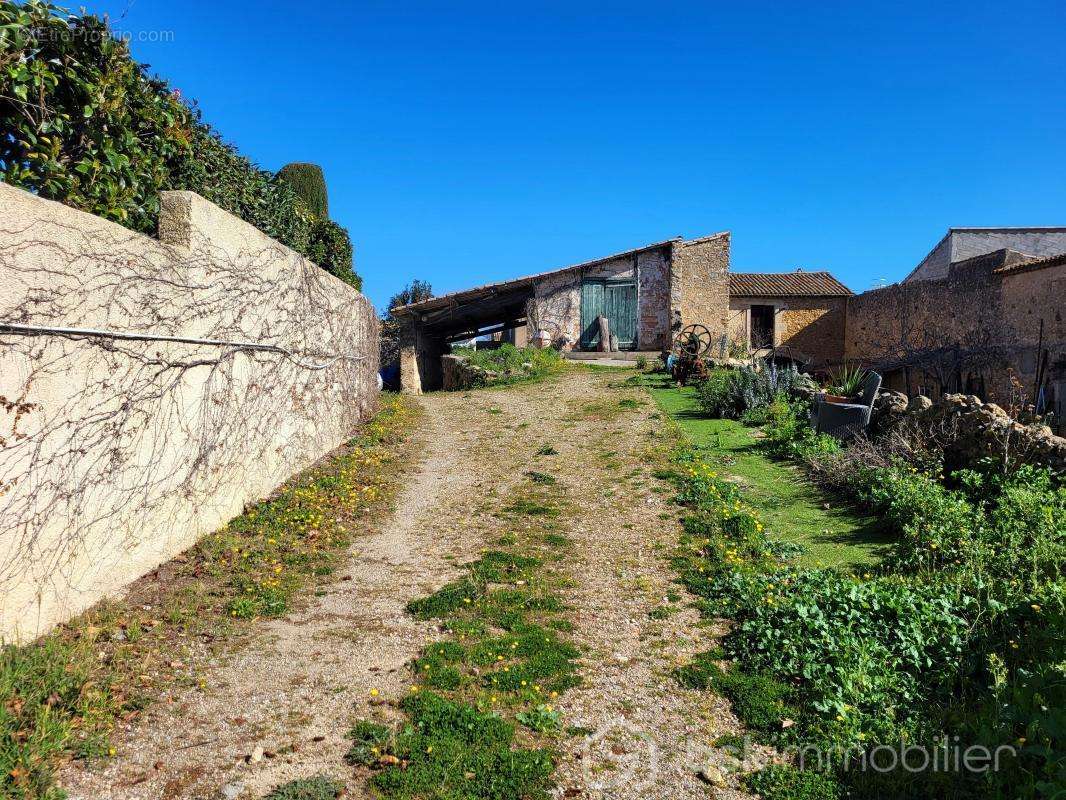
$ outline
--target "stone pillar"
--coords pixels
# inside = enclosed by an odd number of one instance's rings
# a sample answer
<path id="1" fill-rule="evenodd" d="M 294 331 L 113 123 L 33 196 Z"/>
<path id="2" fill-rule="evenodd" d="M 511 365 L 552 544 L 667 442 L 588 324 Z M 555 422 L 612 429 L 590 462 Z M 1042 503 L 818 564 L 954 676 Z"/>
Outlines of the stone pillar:
<path id="1" fill-rule="evenodd" d="M 402 392 L 415 395 L 421 394 L 425 391 L 440 389 L 443 381 L 441 358 L 447 351 L 447 346 L 443 341 L 425 334 L 419 322 L 412 318 L 408 318 L 403 321 L 400 331 L 400 372 Z"/>

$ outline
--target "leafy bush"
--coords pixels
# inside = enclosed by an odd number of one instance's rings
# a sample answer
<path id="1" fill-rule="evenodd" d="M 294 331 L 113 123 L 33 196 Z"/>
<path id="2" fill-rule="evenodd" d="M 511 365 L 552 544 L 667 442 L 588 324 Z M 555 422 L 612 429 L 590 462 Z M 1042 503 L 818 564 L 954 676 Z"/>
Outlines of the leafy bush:
<path id="1" fill-rule="evenodd" d="M 320 219 L 325 220 L 329 218 L 327 189 L 323 171 L 319 165 L 300 162 L 294 162 L 284 166 L 275 176 L 276 181 L 289 185 L 311 213 Z"/>
<path id="2" fill-rule="evenodd" d="M 804 404 L 779 398 L 767 410 L 767 447 L 798 460 L 820 481 L 870 509 L 898 533 L 895 549 L 873 576 L 854 576 L 826 570 L 780 569 L 747 534 L 708 521 L 707 508 L 744 502 L 735 489 L 722 503 L 720 486 L 691 474 L 680 481 L 678 499 L 695 511 L 686 523 L 686 537 L 703 536 L 678 561 L 685 584 L 702 598 L 703 611 L 736 620 L 723 646 L 743 674 L 761 674 L 792 688 L 797 722 L 775 738 L 794 736 L 823 748 L 845 747 L 858 754 L 874 744 L 906 741 L 933 747 L 946 735 L 962 746 L 1014 747 L 996 772 L 982 774 L 893 771 L 884 775 L 845 769 L 837 775 L 841 790 L 860 797 L 1051 798 L 1066 782 L 1066 637 L 1066 501 L 1060 476 L 1031 466 L 1005 473 L 1002 464 L 945 471 L 944 449 L 930 436 L 918 444 L 858 438 L 845 448 L 814 435 L 804 421 Z M 751 784 L 771 796 L 789 797 L 802 773 L 787 769 Z M 681 456 L 683 470 L 692 457 Z"/>
<path id="3" fill-rule="evenodd" d="M 222 141 L 165 81 L 148 76 L 143 67 L 132 60 L 126 43 L 109 35 L 106 21 L 90 15 L 67 15 L 61 8 L 43 0 L 22 3 L 0 0 L 0 152 L 0 177 L 5 182 L 148 234 L 157 230 L 161 191 L 171 189 L 192 190 L 350 282 L 351 252 L 339 240 L 348 236 L 342 229 L 316 229 L 316 218 L 288 183 L 276 181 Z M 319 243 L 315 258 L 308 253 L 313 241 Z"/>
<path id="4" fill-rule="evenodd" d="M 697 402 L 705 415 L 715 418 L 746 418 L 757 425 L 765 421 L 767 408 L 779 397 L 788 397 L 798 379 L 798 374 L 794 368 L 779 368 L 771 361 L 766 361 L 758 372 L 749 367 L 732 370 L 713 370 L 706 380 L 696 386 Z"/>
<path id="5" fill-rule="evenodd" d="M 3 181 L 143 232 L 154 232 L 158 215 L 160 190 L 170 188 L 174 165 L 190 154 L 192 114 L 161 81 L 147 77 L 142 69 L 130 59 L 127 44 L 108 36 L 106 22 L 92 16 L 65 16 L 52 4 L 36 0 L 19 4 L 2 0 L 0 6 L 0 177 Z"/>
<path id="6" fill-rule="evenodd" d="M 310 231 L 315 219 L 288 186 L 274 182 L 269 172 L 259 169 L 246 157 L 227 144 L 208 125 L 197 122 L 190 133 L 191 148 L 186 157 L 176 160 L 172 167 L 168 188 L 193 191 L 256 227 L 273 238 L 300 253 L 306 253 L 310 240 Z"/>
<path id="7" fill-rule="evenodd" d="M 346 230 L 329 219 L 320 218 L 314 221 L 310 230 L 306 256 L 331 274 L 352 285 L 358 290 L 362 288 L 362 279 L 353 270 L 353 248 Z"/>
<path id="8" fill-rule="evenodd" d="M 747 595 L 743 607 L 734 609 L 737 623 L 724 642 L 728 653 L 744 662 L 746 669 L 763 671 L 788 684 L 802 686 L 818 721 L 811 723 L 821 738 L 846 745 L 858 740 L 893 741 L 902 729 L 917 734 L 930 696 L 949 689 L 966 646 L 974 608 L 973 600 L 949 589 L 905 582 L 891 577 L 862 582 L 829 570 L 788 570 L 769 576 L 762 596 Z"/>
<path id="9" fill-rule="evenodd" d="M 818 772 L 800 770 L 787 765 L 772 765 L 745 777 L 745 786 L 765 800 L 835 800 L 842 796 L 841 788 L 831 777 Z"/>

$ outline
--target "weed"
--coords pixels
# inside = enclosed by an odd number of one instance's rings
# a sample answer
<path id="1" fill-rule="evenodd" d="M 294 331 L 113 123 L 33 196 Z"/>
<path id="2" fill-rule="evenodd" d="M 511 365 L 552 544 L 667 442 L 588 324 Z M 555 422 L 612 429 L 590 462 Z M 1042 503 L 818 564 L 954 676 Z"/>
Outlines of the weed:
<path id="1" fill-rule="evenodd" d="M 555 517 L 559 515 L 559 509 L 553 506 L 528 498 L 518 498 L 502 509 L 508 513 L 522 515 Z"/>
<path id="2" fill-rule="evenodd" d="M 726 733 L 716 738 L 712 743 L 714 747 L 736 750 L 743 750 L 745 743 L 744 737 L 735 733 Z"/>
<path id="3" fill-rule="evenodd" d="M 841 787 L 830 777 L 818 772 L 800 770 L 787 765 L 772 765 L 762 770 L 751 774 L 745 777 L 745 785 L 765 800 L 835 800 L 842 796 Z"/>
<path id="4" fill-rule="evenodd" d="M 345 758 L 351 765 L 371 765 L 377 763 L 382 755 L 386 752 L 386 746 L 392 734 L 391 730 L 383 725 L 364 720 L 356 723 L 347 736 L 354 742 Z"/>
<path id="5" fill-rule="evenodd" d="M 549 456 L 558 455 L 558 450 L 550 444 L 547 444 L 540 447 L 537 451 L 537 455 L 542 456 Z"/>
<path id="6" fill-rule="evenodd" d="M 541 562 L 538 558 L 500 551 L 486 551 L 481 558 L 468 566 L 472 578 L 483 583 L 511 581 L 528 578 L 534 569 L 540 566 Z"/>
<path id="7" fill-rule="evenodd" d="M 519 722 L 534 731 L 541 732 L 556 730 L 559 726 L 561 717 L 560 713 L 548 704 L 542 704 L 529 711 L 516 713 L 516 718 Z"/>
<path id="8" fill-rule="evenodd" d="M 276 788 L 263 798 L 265 800 L 333 800 L 342 796 L 345 788 L 344 783 L 327 776 L 317 776 L 307 779 L 300 779 L 287 783 Z"/>
<path id="9" fill-rule="evenodd" d="M 724 673 L 717 662 L 724 658 L 724 654 L 720 648 L 715 648 L 704 653 L 696 655 L 690 664 L 677 668 L 674 672 L 675 679 L 683 686 L 694 689 L 706 689 L 713 685 L 714 679 Z"/>
<path id="10" fill-rule="evenodd" d="M 445 617 L 481 596 L 481 588 L 469 579 L 463 579 L 448 584 L 429 596 L 411 601 L 407 606 L 407 612 L 419 618 L 424 619 Z"/>
<path id="11" fill-rule="evenodd" d="M 452 638 L 428 645 L 411 665 L 415 676 L 411 694 L 401 704 L 410 721 L 389 739 L 379 728 L 353 732 L 354 750 L 364 764 L 374 757 L 385 769 L 373 778 L 373 784 L 384 798 L 453 798 L 457 800 L 503 800 L 507 798 L 546 799 L 553 768 L 552 756 L 546 749 L 514 745 L 516 723 L 524 726 L 523 742 L 558 730 L 562 717 L 553 706 L 554 697 L 580 682 L 576 672 L 577 648 L 560 638 L 559 631 L 571 630 L 570 623 L 558 615 L 566 608 L 553 590 L 564 583 L 555 574 L 542 574 L 544 541 L 552 536 L 550 519 L 563 513 L 558 505 L 541 496 L 544 491 L 527 486 L 527 493 L 511 499 L 503 511 L 531 518 L 506 537 L 508 550 L 488 550 L 466 566 L 466 575 L 426 597 L 411 602 L 407 609 L 417 617 L 440 619 Z M 529 477 L 536 485 L 551 485 L 542 473 L 530 472 Z M 558 535 L 559 545 L 569 541 Z"/>
<path id="12" fill-rule="evenodd" d="M 401 705 L 412 721 L 395 738 L 391 753 L 403 764 L 403 768 L 389 768 L 374 777 L 373 783 L 386 797 L 511 798 L 545 796 L 553 767 L 551 756 L 545 749 L 513 748 L 514 726 L 494 713 L 481 711 L 471 705 L 449 700 L 435 693 L 421 691 L 407 697 Z"/>
<path id="13" fill-rule="evenodd" d="M 527 471 L 525 474 L 535 483 L 546 485 L 553 485 L 557 482 L 555 477 L 547 473 L 536 471 Z"/>

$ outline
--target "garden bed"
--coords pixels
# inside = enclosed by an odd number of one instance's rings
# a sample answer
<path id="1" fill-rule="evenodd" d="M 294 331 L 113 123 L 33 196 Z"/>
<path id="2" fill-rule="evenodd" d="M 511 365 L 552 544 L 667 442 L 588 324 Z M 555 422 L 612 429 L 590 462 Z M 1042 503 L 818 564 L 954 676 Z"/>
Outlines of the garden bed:
<path id="1" fill-rule="evenodd" d="M 814 568 L 782 556 L 778 527 L 765 515 L 784 494 L 772 478 L 731 481 L 721 461 L 723 433 L 738 434 L 729 420 L 706 420 L 676 405 L 672 410 L 686 434 L 717 422 L 712 448 L 686 442 L 675 452 L 677 501 L 686 508 L 685 534 L 675 563 L 681 579 L 706 615 L 732 621 L 721 647 L 678 672 L 682 683 L 709 687 L 726 696 L 756 739 L 779 746 L 787 763 L 749 778 L 764 798 L 913 798 L 1056 797 L 1066 783 L 1066 650 L 1063 567 L 1066 560 L 1066 488 L 1048 469 L 1025 465 L 1005 473 L 1001 463 L 979 463 L 948 469 L 933 439 L 912 441 L 907 454 L 861 439 L 848 448 L 810 431 L 804 403 L 781 391 L 759 409 L 739 409 L 744 416 L 768 421 L 759 456 L 788 458 L 843 502 L 854 503 L 883 520 L 892 537 L 880 564 L 852 572 Z M 903 752 L 918 762 L 940 753 L 939 766 L 900 765 Z M 747 466 L 771 473 L 782 464 L 749 462 Z"/>

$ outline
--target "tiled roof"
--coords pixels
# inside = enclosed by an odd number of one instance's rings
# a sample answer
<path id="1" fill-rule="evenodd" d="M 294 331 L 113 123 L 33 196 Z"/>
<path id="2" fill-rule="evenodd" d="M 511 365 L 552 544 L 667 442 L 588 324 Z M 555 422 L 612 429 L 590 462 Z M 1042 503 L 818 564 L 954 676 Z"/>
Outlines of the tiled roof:
<path id="1" fill-rule="evenodd" d="M 1017 263 L 1009 264 L 999 267 L 992 272 L 997 275 L 1006 275 L 1066 264 L 1066 254 L 1055 255 L 1031 259 Z"/>
<path id="2" fill-rule="evenodd" d="M 812 272 L 798 270 L 794 272 L 782 273 L 730 273 L 730 295 L 740 297 L 811 297 L 846 296 L 854 294 L 829 273 L 824 271 Z"/>

